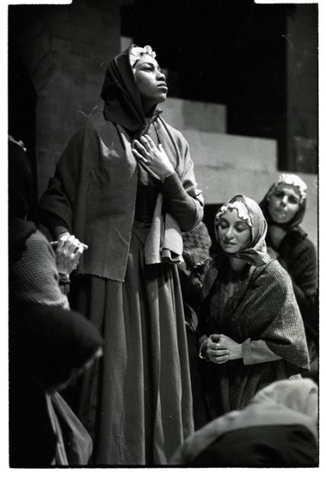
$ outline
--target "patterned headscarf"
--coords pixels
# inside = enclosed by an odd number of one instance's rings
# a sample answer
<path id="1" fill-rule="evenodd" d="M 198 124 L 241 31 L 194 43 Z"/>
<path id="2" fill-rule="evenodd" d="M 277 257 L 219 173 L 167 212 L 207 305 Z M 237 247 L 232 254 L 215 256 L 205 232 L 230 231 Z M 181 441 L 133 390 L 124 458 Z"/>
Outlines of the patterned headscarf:
<path id="1" fill-rule="evenodd" d="M 267 231 L 267 224 L 259 205 L 253 200 L 242 195 L 237 195 L 224 204 L 218 211 L 215 218 L 215 234 L 219 248 L 219 253 L 244 260 L 251 265 L 258 266 L 266 263 L 271 259 L 267 253 L 265 239 Z M 231 210 L 236 209 L 239 217 L 247 223 L 251 230 L 251 241 L 248 247 L 235 253 L 225 252 L 219 244 L 218 232 L 217 228 L 221 217 L 227 210 Z"/>
<path id="2" fill-rule="evenodd" d="M 260 204 L 260 206 L 267 221 L 268 225 L 277 225 L 284 230 L 287 231 L 291 230 L 299 225 L 302 221 L 304 217 L 306 209 L 307 190 L 307 186 L 303 180 L 299 176 L 292 174 L 282 173 L 278 178 L 273 184 L 268 191 L 264 198 Z M 274 221 L 271 217 L 269 210 L 269 204 L 270 198 L 273 193 L 277 187 L 282 184 L 284 184 L 298 189 L 300 195 L 300 199 L 299 208 L 294 217 L 288 222 L 284 224 L 279 223 Z"/>

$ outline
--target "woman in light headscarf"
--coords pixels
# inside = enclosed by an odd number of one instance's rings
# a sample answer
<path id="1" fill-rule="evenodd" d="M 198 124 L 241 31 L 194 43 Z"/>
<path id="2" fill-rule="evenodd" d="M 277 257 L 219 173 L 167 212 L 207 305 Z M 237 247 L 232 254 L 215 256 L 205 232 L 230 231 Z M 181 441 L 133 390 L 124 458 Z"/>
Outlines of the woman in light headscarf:
<path id="1" fill-rule="evenodd" d="M 290 278 L 278 262 L 271 260 L 266 251 L 265 238 L 267 225 L 261 210 L 255 201 L 238 194 L 221 207 L 216 216 L 215 229 L 219 252 L 205 277 L 203 289 L 203 302 L 198 329 L 201 343 L 200 356 L 206 360 L 205 387 L 211 418 L 215 418 L 229 411 L 245 407 L 253 396 L 261 389 L 276 380 L 291 377 L 309 369 L 308 353 L 303 323 L 294 295 Z"/>
<path id="2" fill-rule="evenodd" d="M 177 267 L 182 258 L 182 232 L 194 228 L 203 217 L 203 200 L 197 188 L 188 145 L 182 134 L 166 124 L 156 106 L 165 101 L 168 89 L 165 78 L 150 46 L 140 47 L 134 45 L 114 58 L 108 66 L 101 94 L 105 103 L 103 112 L 95 113 L 72 138 L 58 163 L 55 175 L 40 202 L 41 221 L 49 228 L 55 239 L 68 240 L 72 234 L 90 247 L 81 258 L 71 285 L 71 306 L 86 315 L 102 332 L 104 339 L 104 354 L 96 369 L 84 378 L 77 407 L 80 417 L 94 437 L 94 465 L 165 465 L 173 451 L 193 430 L 192 403 L 183 303 Z"/>
<path id="3" fill-rule="evenodd" d="M 294 174 L 282 173 L 269 189 L 260 205 L 268 224 L 268 229 L 266 237 L 267 250 L 270 256 L 278 261 L 289 274 L 291 278 L 295 295 L 304 321 L 312 366 L 311 373 L 316 381 L 318 366 L 317 355 L 319 342 L 318 327 L 317 271 L 316 250 L 314 245 L 300 225 L 305 215 L 307 198 L 307 186 L 301 178 Z"/>
<path id="4" fill-rule="evenodd" d="M 257 393 L 243 410 L 230 412 L 214 420 L 188 438 L 180 448 L 176 451 L 171 460 L 171 465 L 193 467 L 245 467 L 249 468 L 288 467 L 318 467 L 318 386 L 310 379 L 300 379 L 295 381 L 291 380 L 281 380 L 274 382 Z"/>

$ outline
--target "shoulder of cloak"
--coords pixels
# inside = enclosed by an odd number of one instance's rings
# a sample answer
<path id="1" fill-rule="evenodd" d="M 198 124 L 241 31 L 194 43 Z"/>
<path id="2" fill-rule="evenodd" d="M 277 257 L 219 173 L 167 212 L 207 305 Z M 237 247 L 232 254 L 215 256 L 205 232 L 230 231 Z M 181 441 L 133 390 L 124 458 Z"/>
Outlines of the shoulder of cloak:
<path id="1" fill-rule="evenodd" d="M 279 251 L 282 256 L 282 252 L 285 252 L 291 257 L 295 256 L 299 254 L 304 250 L 310 250 L 315 252 L 315 247 L 312 241 L 308 238 L 308 234 L 303 230 L 299 227 L 298 227 L 288 232 L 280 244 Z"/>
<path id="2" fill-rule="evenodd" d="M 188 143 L 186 139 L 182 133 L 178 130 L 165 121 L 163 117 L 159 115 L 157 120 L 161 122 L 163 127 L 167 132 L 169 136 L 173 137 L 174 141 L 179 145 L 177 146 L 187 147 L 188 149 Z"/>
<path id="3" fill-rule="evenodd" d="M 204 299 L 208 294 L 209 294 L 210 290 L 214 283 L 217 277 L 222 264 L 227 261 L 227 258 L 223 256 L 217 256 L 212 259 L 209 264 L 203 281 L 202 294 Z"/>
<path id="4" fill-rule="evenodd" d="M 102 144 L 109 146 L 113 150 L 116 146 L 119 150 L 120 141 L 118 132 L 115 124 L 110 121 L 105 120 L 103 112 L 99 112 L 91 116 L 84 125 L 77 130 L 68 143 L 57 165 L 57 172 L 67 178 L 71 177 L 73 182 L 83 174 L 82 172 L 86 173 L 90 165 L 94 162 L 98 163 L 99 157 L 98 153 L 103 149 L 98 148 Z"/>
<path id="5" fill-rule="evenodd" d="M 281 265 L 277 260 L 270 260 L 267 264 L 260 266 L 256 267 L 252 267 L 254 270 L 252 276 L 253 281 L 258 280 L 266 283 L 266 288 L 273 286 L 276 286 L 280 292 L 284 291 L 285 294 L 288 288 L 292 286 L 292 282 L 290 277 L 288 273 Z"/>
<path id="6" fill-rule="evenodd" d="M 103 112 L 99 112 L 92 115 L 86 122 L 83 126 L 82 126 L 74 133 L 69 142 L 67 148 L 71 145 L 75 145 L 78 141 L 83 146 L 88 142 L 92 142 L 97 137 L 106 137 L 111 136 L 113 131 L 116 133 L 116 128 L 114 124 L 110 121 L 104 118 Z"/>

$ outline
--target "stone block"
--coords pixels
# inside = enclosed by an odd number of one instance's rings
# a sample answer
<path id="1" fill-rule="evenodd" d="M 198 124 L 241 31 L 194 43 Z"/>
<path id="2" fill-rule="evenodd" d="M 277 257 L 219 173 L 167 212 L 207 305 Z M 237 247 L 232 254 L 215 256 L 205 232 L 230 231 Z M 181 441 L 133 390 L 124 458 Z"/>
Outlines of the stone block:
<path id="1" fill-rule="evenodd" d="M 265 194 L 281 172 L 255 171 L 251 171 L 239 168 L 235 169 L 230 168 L 226 169 L 218 167 L 199 165 L 195 164 L 195 174 L 199 189 L 201 189 L 205 200 L 205 204 L 218 204 L 223 203 L 237 194 L 242 194 L 253 199 L 258 203 L 262 200 Z M 307 205 L 306 214 L 301 226 L 308 234 L 310 238 L 317 248 L 318 234 L 318 198 L 317 193 L 318 189 L 317 176 L 313 174 L 297 174 L 307 183 Z"/>
<path id="2" fill-rule="evenodd" d="M 159 106 L 163 111 L 163 118 L 175 128 L 180 130 L 185 129 L 195 129 L 199 131 L 226 133 L 226 118 L 227 110 L 225 105 L 200 102 L 170 97 L 163 104 Z"/>
<path id="3" fill-rule="evenodd" d="M 184 129 L 181 130 L 189 144 L 191 156 L 196 165 L 203 165 L 227 169 L 231 168 L 238 169 L 273 172 L 277 171 L 277 144 L 276 140 L 242 136 L 200 132 L 192 130 Z"/>

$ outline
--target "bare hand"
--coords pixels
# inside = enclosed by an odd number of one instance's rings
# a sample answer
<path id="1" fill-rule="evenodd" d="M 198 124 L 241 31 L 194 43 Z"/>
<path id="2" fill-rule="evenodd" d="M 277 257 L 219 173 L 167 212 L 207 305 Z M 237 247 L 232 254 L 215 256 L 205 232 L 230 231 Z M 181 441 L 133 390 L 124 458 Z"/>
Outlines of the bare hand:
<path id="1" fill-rule="evenodd" d="M 155 177 L 159 179 L 163 182 L 166 176 L 174 172 L 174 169 L 168 157 L 164 151 L 161 144 L 157 147 L 149 135 L 140 136 L 140 140 L 135 140 L 134 147 L 132 151 L 136 159 L 143 163 L 153 175 Z"/>
<path id="2" fill-rule="evenodd" d="M 220 345 L 220 336 L 222 335 L 216 334 L 211 334 L 206 341 L 206 347 L 204 353 L 206 358 L 210 361 L 217 364 L 221 364 L 226 363 L 229 359 L 229 350 L 224 346 Z"/>
<path id="3" fill-rule="evenodd" d="M 79 259 L 83 252 L 89 247 L 82 243 L 73 235 L 71 235 L 67 232 L 66 234 L 60 236 L 57 242 L 52 242 L 53 245 L 57 243 L 56 252 L 56 261 L 57 267 L 59 272 L 67 274 L 69 276 L 72 271 L 78 266 Z"/>
<path id="4" fill-rule="evenodd" d="M 221 348 L 225 348 L 228 349 L 229 355 L 228 360 L 233 360 L 241 358 L 243 358 L 242 351 L 242 344 L 239 344 L 229 337 L 223 334 L 219 334 L 219 344 Z"/>

